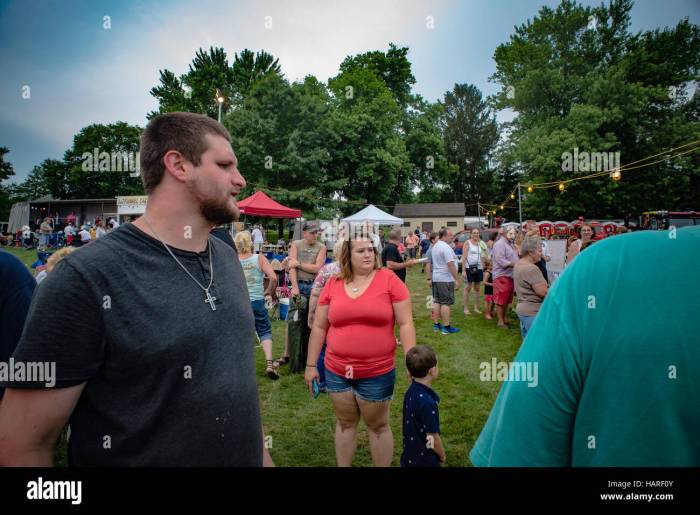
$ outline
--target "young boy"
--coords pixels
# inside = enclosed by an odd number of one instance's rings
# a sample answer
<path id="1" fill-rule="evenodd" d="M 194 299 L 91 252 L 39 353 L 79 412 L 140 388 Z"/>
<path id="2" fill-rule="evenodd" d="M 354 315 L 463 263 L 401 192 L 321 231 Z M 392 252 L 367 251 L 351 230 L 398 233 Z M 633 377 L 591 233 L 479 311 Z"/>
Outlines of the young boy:
<path id="1" fill-rule="evenodd" d="M 432 382 L 438 377 L 437 357 L 432 347 L 424 345 L 417 345 L 408 351 L 406 358 L 407 368 L 412 378 L 412 383 L 404 395 L 403 414 L 403 452 L 401 458 L 401 467 L 439 467 L 440 463 L 444 463 L 446 458 L 440 435 L 439 416 L 438 405 L 440 398 L 431 387 Z"/>

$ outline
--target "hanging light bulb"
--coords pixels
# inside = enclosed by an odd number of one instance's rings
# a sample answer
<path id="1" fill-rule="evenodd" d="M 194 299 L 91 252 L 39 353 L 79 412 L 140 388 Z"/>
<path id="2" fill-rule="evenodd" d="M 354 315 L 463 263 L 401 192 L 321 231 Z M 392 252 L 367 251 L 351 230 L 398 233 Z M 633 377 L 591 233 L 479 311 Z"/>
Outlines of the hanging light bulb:
<path id="1" fill-rule="evenodd" d="M 565 189 L 565 185 L 564 183 L 560 183 L 558 186 L 558 188 L 562 193 Z"/>
<path id="2" fill-rule="evenodd" d="M 528 193 L 532 193 L 533 192 L 533 188 L 532 186 L 528 186 L 527 189 Z"/>
<path id="3" fill-rule="evenodd" d="M 510 197 L 513 201 L 515 198 L 515 194 L 513 193 L 511 193 Z"/>
<path id="4" fill-rule="evenodd" d="M 619 181 L 621 178 L 621 172 L 619 169 L 615 169 L 611 174 L 611 176 L 612 180 L 617 181 Z"/>
<path id="5" fill-rule="evenodd" d="M 504 210 L 504 205 L 501 205 L 500 208 L 502 210 Z"/>

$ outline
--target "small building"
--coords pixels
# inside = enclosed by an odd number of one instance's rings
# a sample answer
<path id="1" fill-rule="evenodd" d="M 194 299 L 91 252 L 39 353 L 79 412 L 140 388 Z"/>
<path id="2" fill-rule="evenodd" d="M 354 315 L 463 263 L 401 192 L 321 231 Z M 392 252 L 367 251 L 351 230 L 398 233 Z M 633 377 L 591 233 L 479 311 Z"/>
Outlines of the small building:
<path id="1" fill-rule="evenodd" d="M 421 232 L 437 231 L 443 226 L 451 229 L 455 232 L 462 231 L 465 227 L 464 221 L 465 213 L 465 207 L 463 203 L 423 203 L 421 204 L 397 204 L 394 209 L 393 215 L 404 220 L 402 228 L 402 235 L 405 236 L 414 231 L 417 226 Z"/>
<path id="2" fill-rule="evenodd" d="M 74 222 L 79 226 L 87 222 L 93 222 L 97 218 L 105 219 L 110 216 L 117 218 L 117 202 L 115 198 L 93 199 L 70 199 L 60 200 L 47 196 L 38 199 L 13 205 L 10 216 L 9 231 L 15 232 L 27 224 L 32 230 L 36 229 L 44 218 L 48 217 L 52 219 L 56 229 L 60 229 L 70 220 Z"/>

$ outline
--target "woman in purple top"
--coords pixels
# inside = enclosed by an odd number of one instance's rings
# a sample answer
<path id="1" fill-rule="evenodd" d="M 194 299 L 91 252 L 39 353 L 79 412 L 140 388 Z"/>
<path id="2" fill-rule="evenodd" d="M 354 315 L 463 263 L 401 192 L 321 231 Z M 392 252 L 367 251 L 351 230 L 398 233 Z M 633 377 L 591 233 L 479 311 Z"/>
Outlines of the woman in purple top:
<path id="1" fill-rule="evenodd" d="M 493 298 L 496 309 L 498 321 L 497 327 L 508 327 L 506 319 L 506 307 L 513 299 L 514 286 L 513 275 L 513 267 L 518 261 L 518 257 L 514 243 L 516 236 L 516 229 L 511 227 L 507 231 L 504 237 L 498 239 L 493 247 L 493 257 L 492 261 L 493 269 L 493 287 L 494 293 Z"/>

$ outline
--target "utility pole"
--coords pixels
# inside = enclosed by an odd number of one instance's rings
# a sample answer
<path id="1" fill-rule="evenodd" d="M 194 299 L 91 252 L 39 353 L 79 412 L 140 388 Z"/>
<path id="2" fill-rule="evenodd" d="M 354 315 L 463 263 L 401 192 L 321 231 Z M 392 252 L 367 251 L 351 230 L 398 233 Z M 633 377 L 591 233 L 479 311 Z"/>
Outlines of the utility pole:
<path id="1" fill-rule="evenodd" d="M 483 229 L 482 228 L 481 219 L 481 210 L 479 201 L 477 201 L 478 218 L 479 230 Z"/>
<path id="2" fill-rule="evenodd" d="M 218 103 L 218 122 L 221 123 L 222 115 L 222 105 L 224 101 L 224 97 L 220 94 L 218 88 L 216 91 L 216 99 Z"/>
<path id="3" fill-rule="evenodd" d="M 521 231 L 522 229 L 522 209 L 521 188 L 521 183 L 518 183 L 518 194 L 519 214 L 519 220 Z"/>

